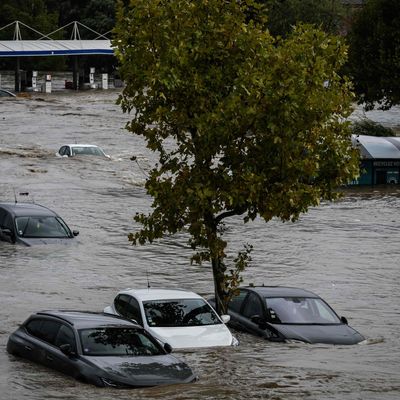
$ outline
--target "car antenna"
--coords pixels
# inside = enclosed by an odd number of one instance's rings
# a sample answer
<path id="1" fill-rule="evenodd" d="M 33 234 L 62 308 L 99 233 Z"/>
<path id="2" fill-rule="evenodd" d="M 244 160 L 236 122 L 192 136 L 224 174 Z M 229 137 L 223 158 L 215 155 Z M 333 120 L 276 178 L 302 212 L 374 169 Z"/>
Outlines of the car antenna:
<path id="1" fill-rule="evenodd" d="M 147 286 L 149 290 L 151 286 L 150 285 L 148 273 L 148 271 L 146 271 L 147 279 Z"/>

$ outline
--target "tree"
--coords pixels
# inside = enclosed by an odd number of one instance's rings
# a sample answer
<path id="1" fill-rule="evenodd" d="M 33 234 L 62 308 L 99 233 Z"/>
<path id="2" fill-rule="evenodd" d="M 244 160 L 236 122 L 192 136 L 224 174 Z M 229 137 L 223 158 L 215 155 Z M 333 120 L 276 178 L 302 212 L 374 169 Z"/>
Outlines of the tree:
<path id="1" fill-rule="evenodd" d="M 314 24 L 321 27 L 324 31 L 335 34 L 339 33 L 343 26 L 343 19 L 345 15 L 345 11 L 341 0 L 259 0 L 261 3 L 265 3 L 268 8 L 268 28 L 273 35 L 277 35 L 286 36 L 291 30 L 293 26 L 300 22 Z"/>
<path id="2" fill-rule="evenodd" d="M 352 75 L 359 104 L 365 104 L 365 109 L 372 109 L 376 106 L 381 109 L 388 109 L 394 105 L 400 104 L 400 2 L 396 0 L 371 0 L 366 2 L 361 11 L 357 13 L 352 25 L 349 37 L 350 44 L 349 59 L 350 74 Z"/>
<path id="3" fill-rule="evenodd" d="M 211 262 L 218 312 L 225 312 L 227 302 L 240 282 L 240 273 L 249 261 L 250 246 L 246 246 L 228 266 L 227 243 L 223 238 L 226 219 L 236 216 L 248 222 L 259 216 L 267 222 L 276 216 L 283 221 L 294 221 L 311 206 L 318 205 L 321 199 L 335 199 L 338 195 L 336 187 L 352 179 L 358 173 L 357 152 L 351 147 L 349 125 L 343 120 L 349 113 L 351 94 L 348 83 L 336 73 L 345 60 L 346 49 L 341 40 L 310 27 L 298 27 L 285 39 L 274 39 L 265 28 L 266 20 L 265 9 L 252 0 L 232 1 L 210 0 L 201 2 L 190 0 L 131 0 L 129 6 L 119 5 L 114 45 L 126 85 L 119 99 L 123 111 L 132 113 L 133 119 L 127 125 L 128 131 L 144 137 L 148 148 L 158 154 L 158 162 L 151 171 L 146 182 L 147 193 L 153 197 L 152 212 L 148 214 L 136 214 L 134 218 L 142 227 L 128 236 L 133 244 L 143 244 L 180 231 L 187 231 L 195 262 Z"/>

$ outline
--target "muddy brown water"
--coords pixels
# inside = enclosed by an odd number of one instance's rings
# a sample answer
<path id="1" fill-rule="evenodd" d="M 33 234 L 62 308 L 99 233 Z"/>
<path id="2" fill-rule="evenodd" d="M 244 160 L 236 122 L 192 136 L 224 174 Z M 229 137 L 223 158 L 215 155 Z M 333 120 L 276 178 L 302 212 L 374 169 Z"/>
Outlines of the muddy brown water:
<path id="1" fill-rule="evenodd" d="M 148 246 L 132 247 L 127 240 L 127 234 L 138 227 L 131 218 L 136 212 L 149 210 L 151 202 L 144 189 L 144 180 L 155 158 L 147 151 L 141 138 L 130 135 L 122 128 L 128 119 L 115 103 L 118 91 L 36 94 L 30 97 L 0 100 L 0 201 L 14 201 L 14 192 L 29 191 L 37 203 L 43 204 L 60 213 L 72 229 L 81 231 L 74 245 L 25 247 L 0 242 L 0 394 L 1 400 L 86 399 L 389 399 L 400 399 L 400 297 L 399 293 L 400 243 L 400 190 L 395 187 L 355 189 L 347 192 L 341 201 L 313 208 L 295 224 L 276 221 L 266 224 L 259 220 L 243 225 L 238 218 L 228 222 L 227 237 L 230 251 L 240 248 L 245 241 L 254 245 L 252 266 L 243 274 L 245 283 L 300 286 L 318 293 L 368 339 L 363 345 L 341 346 L 270 343 L 247 334 L 234 332 L 241 342 L 240 347 L 176 353 L 189 363 L 200 379 L 194 384 L 134 390 L 100 389 L 7 354 L 6 345 L 9 334 L 33 312 L 45 309 L 63 308 L 99 311 L 109 304 L 118 290 L 128 287 L 145 287 L 148 273 L 153 287 L 184 287 L 208 296 L 213 291 L 211 272 L 207 266 L 190 266 L 185 234 L 177 235 Z M 54 154 L 63 143 L 85 142 L 98 144 L 111 156 L 111 160 L 92 158 L 59 159 Z"/>

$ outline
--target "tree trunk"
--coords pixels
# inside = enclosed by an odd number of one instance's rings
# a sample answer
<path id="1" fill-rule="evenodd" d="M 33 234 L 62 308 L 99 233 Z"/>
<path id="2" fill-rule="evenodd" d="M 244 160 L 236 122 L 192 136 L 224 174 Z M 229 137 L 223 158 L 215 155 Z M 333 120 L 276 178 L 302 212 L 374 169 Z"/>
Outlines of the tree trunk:
<path id="1" fill-rule="evenodd" d="M 224 300 L 225 296 L 224 287 L 224 273 L 225 269 L 221 259 L 218 257 L 212 257 L 212 262 L 213 276 L 214 284 L 215 300 L 216 310 L 219 315 L 226 314 L 226 310 L 227 306 Z"/>

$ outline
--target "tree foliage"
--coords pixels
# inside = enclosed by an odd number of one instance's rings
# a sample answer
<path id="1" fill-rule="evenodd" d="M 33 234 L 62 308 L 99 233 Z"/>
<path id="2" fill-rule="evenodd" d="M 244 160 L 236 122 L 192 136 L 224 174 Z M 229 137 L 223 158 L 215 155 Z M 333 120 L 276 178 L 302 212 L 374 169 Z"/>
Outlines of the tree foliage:
<path id="1" fill-rule="evenodd" d="M 350 42 L 349 63 L 360 105 L 364 103 L 366 109 L 372 109 L 376 106 L 382 109 L 388 109 L 394 105 L 400 104 L 400 2 L 396 0 L 369 0 L 355 17 L 349 37 Z"/>
<path id="2" fill-rule="evenodd" d="M 330 33 L 336 34 L 340 32 L 343 24 L 343 19 L 346 13 L 341 0 L 258 0 L 262 3 L 265 3 L 268 9 L 268 28 L 273 35 L 278 35 L 285 36 L 291 31 L 293 26 L 300 22 L 304 23 L 313 24 Z"/>
<path id="3" fill-rule="evenodd" d="M 131 133 L 143 136 L 149 149 L 158 154 L 158 162 L 150 173 L 146 183 L 147 192 L 153 197 L 152 213 L 135 215 L 135 220 L 141 224 L 141 229 L 128 235 L 133 244 L 143 244 L 180 231 L 187 231 L 195 262 L 211 262 L 218 308 L 221 312 L 240 281 L 240 273 L 249 261 L 251 246 L 245 245 L 233 262 L 227 263 L 227 243 L 223 238 L 226 219 L 239 215 L 246 223 L 259 216 L 267 222 L 276 216 L 283 221 L 294 221 L 311 206 L 318 205 L 321 199 L 335 199 L 338 195 L 336 188 L 358 174 L 357 153 L 351 146 L 349 126 L 343 120 L 348 114 L 352 97 L 348 82 L 340 77 L 337 72 L 346 60 L 346 48 L 341 39 L 307 26 L 296 27 L 287 38 L 274 39 L 265 28 L 266 22 L 265 8 L 253 1 L 131 0 L 129 6 L 120 5 L 113 44 L 121 64 L 121 70 L 126 86 L 119 100 L 122 109 L 133 114 L 127 128 Z"/>

